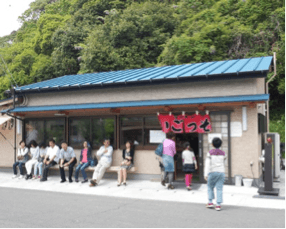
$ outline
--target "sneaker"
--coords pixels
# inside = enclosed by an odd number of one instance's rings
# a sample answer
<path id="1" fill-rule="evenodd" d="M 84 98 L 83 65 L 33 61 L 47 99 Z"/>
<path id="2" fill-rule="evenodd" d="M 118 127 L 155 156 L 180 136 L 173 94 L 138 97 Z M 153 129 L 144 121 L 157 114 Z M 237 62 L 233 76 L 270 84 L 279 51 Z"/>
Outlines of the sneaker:
<path id="1" fill-rule="evenodd" d="M 88 179 L 84 180 L 80 183 L 84 183 L 88 182 Z"/>
<path id="2" fill-rule="evenodd" d="M 39 179 L 42 177 L 39 175 L 38 178 Z"/>
<path id="3" fill-rule="evenodd" d="M 216 211 L 220 211 L 221 210 L 221 206 L 217 205 L 215 208 Z"/>
<path id="4" fill-rule="evenodd" d="M 66 180 L 61 180 L 60 183 L 62 183 L 66 182 Z"/>
<path id="5" fill-rule="evenodd" d="M 37 179 L 36 175 L 35 177 L 34 175 L 32 179 L 33 180 Z"/>
<path id="6" fill-rule="evenodd" d="M 208 203 L 206 206 L 206 208 L 213 208 L 214 207 L 213 203 Z"/>
<path id="7" fill-rule="evenodd" d="M 19 178 L 20 179 L 24 178 L 24 176 L 22 175 L 20 175 Z"/>
<path id="8" fill-rule="evenodd" d="M 27 180 L 29 179 L 29 175 L 27 174 L 25 177 L 26 181 Z"/>
<path id="9" fill-rule="evenodd" d="M 76 180 L 74 181 L 78 183 L 80 181 L 78 179 L 74 179 Z"/>
<path id="10" fill-rule="evenodd" d="M 72 183 L 74 181 L 71 179 L 69 179 L 69 183 Z"/>
<path id="11" fill-rule="evenodd" d="M 12 178 L 13 179 L 17 177 L 17 175 L 13 175 Z"/>
<path id="12" fill-rule="evenodd" d="M 189 186 L 186 187 L 188 191 L 192 190 L 193 189 Z"/>

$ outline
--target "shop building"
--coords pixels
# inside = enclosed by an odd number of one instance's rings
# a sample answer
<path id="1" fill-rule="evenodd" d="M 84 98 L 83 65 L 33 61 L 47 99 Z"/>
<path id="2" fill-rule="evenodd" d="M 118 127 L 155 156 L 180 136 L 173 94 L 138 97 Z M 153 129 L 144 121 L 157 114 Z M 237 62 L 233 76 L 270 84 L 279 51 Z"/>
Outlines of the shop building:
<path id="1" fill-rule="evenodd" d="M 33 139 L 38 142 L 47 141 L 52 136 L 58 144 L 65 139 L 75 150 L 78 157 L 84 140 L 91 141 L 94 151 L 101 145 L 102 138 L 109 137 L 114 148 L 113 166 L 119 165 L 122 159 L 122 151 L 125 141 L 130 139 L 136 142 L 135 162 L 136 174 L 147 179 L 157 177 L 161 173 L 154 151 L 157 146 L 155 134 L 160 132 L 161 126 L 156 114 L 166 114 L 170 112 L 176 116 L 182 114 L 191 115 L 197 112 L 201 114 L 209 113 L 212 130 L 207 133 L 187 133 L 177 134 L 178 145 L 185 141 L 189 141 L 195 152 L 199 165 L 199 169 L 196 180 L 203 183 L 203 165 L 206 154 L 212 148 L 211 139 L 217 136 L 222 138 L 223 144 L 221 148 L 228 156 L 226 168 L 226 183 L 233 183 L 233 175 L 241 175 L 245 177 L 252 177 L 250 162 L 253 162 L 253 173 L 255 179 L 260 179 L 262 173 L 261 166 L 258 161 L 263 147 L 263 134 L 266 130 L 266 104 L 269 99 L 266 89 L 265 79 L 272 66 L 272 56 L 224 61 L 157 67 L 76 75 L 69 75 L 16 88 L 8 92 L 17 99 L 14 106 L 11 98 L 8 102 L 2 101 L 1 109 L 2 116 L 8 119 L 12 116 L 16 116 L 20 121 L 16 122 L 11 130 L 6 129 L 0 130 L 9 137 L 12 144 L 15 133 L 17 138 L 16 142 L 23 138 L 27 143 Z M 14 159 L 14 151 L 4 138 L 0 136 L 0 143 L 6 147 L 0 147 L 0 167 L 11 167 Z M 181 160 L 179 155 L 176 165 L 177 180 L 181 178 Z"/>

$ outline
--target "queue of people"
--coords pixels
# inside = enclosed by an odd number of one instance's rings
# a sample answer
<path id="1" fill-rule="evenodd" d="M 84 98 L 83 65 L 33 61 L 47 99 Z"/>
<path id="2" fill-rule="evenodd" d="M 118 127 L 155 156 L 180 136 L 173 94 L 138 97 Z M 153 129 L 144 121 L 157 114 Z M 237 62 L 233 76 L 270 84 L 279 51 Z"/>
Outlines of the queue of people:
<path id="1" fill-rule="evenodd" d="M 72 176 L 74 168 L 77 162 L 76 155 L 72 147 L 68 146 L 67 142 L 63 141 L 61 144 L 61 150 L 55 143 L 54 139 L 49 139 L 49 148 L 42 142 L 39 147 L 35 140 L 32 140 L 29 145 L 29 149 L 26 145 L 24 141 L 20 142 L 17 156 L 17 160 L 13 165 L 13 178 L 17 178 L 17 167 L 19 168 L 20 172 L 19 180 L 24 177 L 23 166 L 25 166 L 27 172 L 26 175 L 26 180 L 30 179 L 34 180 L 39 178 L 42 183 L 48 180 L 49 169 L 54 166 L 58 165 L 59 167 L 61 180 L 60 183 L 66 182 L 65 167 L 68 167 L 69 172 L 68 177 L 69 183 L 73 182 Z M 83 177 L 82 183 L 88 182 L 87 173 L 86 175 L 85 169 L 92 165 L 95 166 L 94 172 L 89 186 L 92 187 L 97 186 L 104 175 L 106 170 L 111 166 L 112 162 L 113 147 L 110 144 L 110 139 L 105 139 L 102 145 L 96 154 L 100 159 L 97 164 L 97 159 L 92 157 L 92 149 L 90 145 L 87 141 L 83 141 L 83 148 L 80 155 L 79 162 L 75 170 L 75 182 L 79 182 L 79 172 L 81 172 Z M 126 149 L 123 150 L 123 160 L 118 172 L 118 186 L 120 186 L 123 178 L 123 184 L 126 185 L 127 171 L 133 167 L 133 160 L 134 152 L 131 141 L 126 141 Z M 32 158 L 29 161 L 29 150 Z M 32 175 L 32 170 L 34 167 L 34 175 Z"/>
<path id="2" fill-rule="evenodd" d="M 58 164 L 60 169 L 61 183 L 66 182 L 65 167 L 69 167 L 69 174 L 68 179 L 71 184 L 72 181 L 73 169 L 77 162 L 76 156 L 73 148 L 69 146 L 64 140 L 61 144 L 61 149 L 56 145 L 54 139 L 50 139 L 48 148 L 42 142 L 39 147 L 35 140 L 30 141 L 30 150 L 26 146 L 24 140 L 20 142 L 16 161 L 13 165 L 13 178 L 17 178 L 17 166 L 20 171 L 20 179 L 24 177 L 23 168 L 24 164 L 27 172 L 26 179 L 34 179 L 41 178 L 40 181 L 47 181 L 48 173 L 50 168 Z M 215 149 L 209 151 L 205 160 L 204 177 L 207 182 L 208 190 L 208 199 L 207 208 L 213 208 L 214 189 L 216 186 L 217 192 L 217 203 L 215 209 L 219 211 L 221 209 L 223 186 L 225 178 L 225 166 L 226 156 L 225 152 L 219 149 L 222 144 L 221 138 L 214 138 L 212 144 Z M 162 144 L 163 148 L 162 156 L 162 160 L 164 167 L 164 176 L 161 183 L 165 187 L 168 180 L 168 189 L 174 189 L 175 187 L 173 183 L 175 167 L 174 164 L 174 157 L 176 154 L 176 142 L 175 144 L 176 135 L 172 132 L 168 132 Z M 96 154 L 100 159 L 95 168 L 89 186 L 94 187 L 99 184 L 107 169 L 111 166 L 112 162 L 113 147 L 110 144 L 110 140 L 106 138 Z M 198 168 L 197 162 L 193 151 L 189 142 L 183 144 L 184 151 L 182 153 L 183 170 L 185 174 L 185 184 L 188 191 L 191 189 L 193 173 L 195 173 Z M 118 172 L 118 181 L 117 186 L 126 185 L 127 175 L 127 171 L 131 169 L 134 165 L 134 150 L 132 141 L 126 141 L 125 148 L 122 152 L 122 160 Z M 79 172 L 81 171 L 83 178 L 82 184 L 88 182 L 88 180 L 85 169 L 95 163 L 92 157 L 92 150 L 90 144 L 84 140 L 78 164 L 75 171 L 75 181 L 79 183 Z M 28 154 L 29 150 L 31 155 L 30 161 Z M 34 166 L 34 174 L 32 177 L 32 169 Z M 37 175 L 39 169 L 39 174 Z"/>

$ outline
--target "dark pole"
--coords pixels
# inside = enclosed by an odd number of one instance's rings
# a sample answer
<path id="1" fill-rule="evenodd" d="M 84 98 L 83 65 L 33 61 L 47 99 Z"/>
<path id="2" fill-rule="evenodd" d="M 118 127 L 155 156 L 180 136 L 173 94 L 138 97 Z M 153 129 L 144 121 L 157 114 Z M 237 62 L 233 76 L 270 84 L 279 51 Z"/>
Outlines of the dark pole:
<path id="1" fill-rule="evenodd" d="M 264 165 L 265 171 L 265 176 L 264 187 L 259 188 L 258 193 L 261 195 L 273 195 L 278 196 L 279 194 L 279 189 L 275 188 L 273 188 L 273 178 L 272 159 L 272 144 L 268 143 L 266 143 L 265 146 L 265 161 Z"/>
<path id="2" fill-rule="evenodd" d="M 16 116 L 14 116 L 14 162 L 16 162 L 16 126 L 17 128 L 16 120 Z M 13 109 L 15 109 L 15 90 L 13 86 L 11 90 L 12 91 L 13 101 Z"/>

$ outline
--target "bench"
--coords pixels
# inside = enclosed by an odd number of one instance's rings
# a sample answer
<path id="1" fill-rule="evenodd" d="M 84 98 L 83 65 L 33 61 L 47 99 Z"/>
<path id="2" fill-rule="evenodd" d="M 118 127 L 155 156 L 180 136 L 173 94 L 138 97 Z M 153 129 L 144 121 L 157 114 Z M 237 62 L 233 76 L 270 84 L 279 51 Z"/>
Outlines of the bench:
<path id="1" fill-rule="evenodd" d="M 118 172 L 120 167 L 121 166 L 113 166 L 109 167 L 106 171 L 107 172 Z M 134 173 L 139 169 L 136 167 L 132 167 L 131 169 L 126 172 L 130 173 Z M 57 164 L 55 165 L 49 169 L 53 170 L 59 170 L 59 165 Z M 87 171 L 93 172 L 95 167 L 89 167 L 84 170 L 86 171 L 89 172 Z M 69 167 L 64 167 L 64 170 L 67 171 L 69 170 Z M 75 167 L 77 166 L 76 164 Z"/>
<path id="2" fill-rule="evenodd" d="M 113 166 L 109 167 L 106 171 L 107 172 L 118 172 L 120 168 L 120 166 Z M 132 167 L 131 169 L 126 172 L 130 173 L 133 173 L 137 171 L 137 167 Z M 91 171 L 93 172 L 95 167 L 89 167 L 85 170 L 87 171 Z"/>

